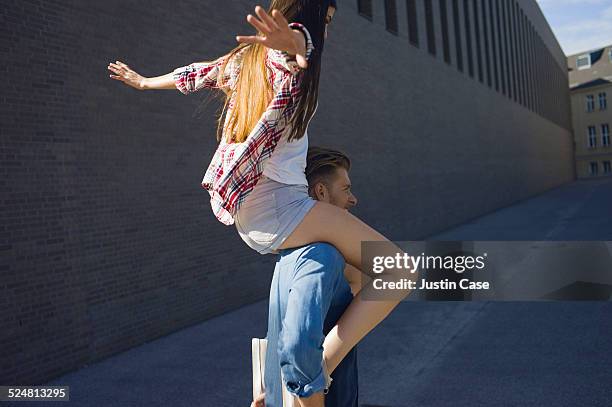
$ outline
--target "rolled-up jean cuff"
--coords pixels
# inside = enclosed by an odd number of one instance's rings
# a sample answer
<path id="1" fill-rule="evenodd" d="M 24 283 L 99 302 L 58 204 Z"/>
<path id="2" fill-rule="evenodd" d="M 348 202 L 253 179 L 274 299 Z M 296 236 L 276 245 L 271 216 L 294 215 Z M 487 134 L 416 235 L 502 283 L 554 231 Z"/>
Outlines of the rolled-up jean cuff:
<path id="1" fill-rule="evenodd" d="M 298 378 L 296 385 L 294 380 L 286 380 L 285 386 L 287 387 L 288 391 L 299 397 L 308 397 L 313 394 L 321 391 L 325 394 L 328 394 L 333 378 L 329 374 L 325 375 L 328 370 L 325 360 L 322 358 L 322 368 L 320 373 L 310 382 L 306 384 L 302 384 Z"/>
<path id="2" fill-rule="evenodd" d="M 299 380 L 297 384 L 293 381 L 285 381 L 284 384 L 288 391 L 298 397 L 308 397 L 316 393 L 326 390 L 326 382 L 324 374 L 322 368 L 320 374 L 316 377 L 309 383 L 303 383 Z"/>

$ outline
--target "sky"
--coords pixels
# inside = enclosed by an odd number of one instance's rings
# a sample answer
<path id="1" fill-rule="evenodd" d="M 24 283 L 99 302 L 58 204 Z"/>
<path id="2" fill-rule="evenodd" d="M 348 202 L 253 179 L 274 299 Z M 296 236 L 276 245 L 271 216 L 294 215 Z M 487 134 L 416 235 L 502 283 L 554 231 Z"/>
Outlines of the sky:
<path id="1" fill-rule="evenodd" d="M 562 48 L 566 55 L 571 55 L 597 48 L 612 45 L 612 0 L 537 0 L 545 16 Z"/>

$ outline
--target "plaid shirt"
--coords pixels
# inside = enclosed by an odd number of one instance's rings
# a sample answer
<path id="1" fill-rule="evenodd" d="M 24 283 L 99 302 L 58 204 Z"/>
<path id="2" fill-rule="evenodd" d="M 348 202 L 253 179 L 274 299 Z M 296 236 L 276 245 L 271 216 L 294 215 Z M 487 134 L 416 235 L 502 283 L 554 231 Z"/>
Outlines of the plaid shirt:
<path id="1" fill-rule="evenodd" d="M 227 225 L 234 224 L 234 216 L 240 205 L 259 180 L 263 172 L 265 161 L 270 157 L 281 137 L 289 130 L 289 122 L 297 105 L 300 89 L 301 69 L 294 60 L 290 60 L 287 53 L 268 48 L 266 62 L 269 82 L 273 84 L 274 96 L 266 110 L 245 141 L 241 143 L 227 143 L 224 136 L 221 141 L 205 174 L 201 184 L 210 193 L 212 210 L 219 221 Z M 229 91 L 234 88 L 240 71 L 241 61 L 245 48 L 237 54 L 228 63 L 221 79 L 218 75 L 227 55 L 208 63 L 195 63 L 174 70 L 175 87 L 184 94 L 192 93 L 204 88 L 216 88 L 227 87 Z M 289 28 L 302 30 L 306 38 L 306 60 L 310 57 L 314 47 L 308 30 L 301 23 L 290 23 Z M 232 98 L 227 108 L 232 110 Z"/>

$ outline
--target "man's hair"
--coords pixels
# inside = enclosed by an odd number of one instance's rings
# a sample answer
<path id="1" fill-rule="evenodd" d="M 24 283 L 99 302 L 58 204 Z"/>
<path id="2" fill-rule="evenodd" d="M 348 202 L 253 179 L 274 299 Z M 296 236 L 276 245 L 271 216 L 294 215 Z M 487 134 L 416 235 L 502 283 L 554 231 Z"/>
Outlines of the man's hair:
<path id="1" fill-rule="evenodd" d="M 314 197 L 314 188 L 316 184 L 320 182 L 329 187 L 332 178 L 335 174 L 337 168 L 343 168 L 349 172 L 351 164 L 347 155 L 337 150 L 329 148 L 314 146 L 308 148 L 307 157 L 307 164 L 305 172 L 309 188 L 308 194 Z"/>

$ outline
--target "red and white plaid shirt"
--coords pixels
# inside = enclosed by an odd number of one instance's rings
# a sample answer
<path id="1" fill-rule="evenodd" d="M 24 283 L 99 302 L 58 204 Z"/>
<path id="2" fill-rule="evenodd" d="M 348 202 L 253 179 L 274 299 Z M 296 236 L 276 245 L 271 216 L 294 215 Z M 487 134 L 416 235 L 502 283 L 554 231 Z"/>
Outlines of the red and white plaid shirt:
<path id="1" fill-rule="evenodd" d="M 289 121 L 296 108 L 300 91 L 301 69 L 294 60 L 290 60 L 287 53 L 268 48 L 266 62 L 269 82 L 273 84 L 274 96 L 263 115 L 243 143 L 227 143 L 224 135 L 205 174 L 201 184 L 210 193 L 212 210 L 219 221 L 227 225 L 233 224 L 235 213 L 248 194 L 254 187 L 262 175 L 265 162 L 271 155 L 280 139 L 289 129 Z M 204 88 L 218 88 L 225 86 L 232 90 L 238 80 L 244 48 L 228 62 L 221 79 L 218 75 L 227 55 L 209 63 L 194 63 L 174 70 L 175 87 L 184 94 L 192 93 Z M 307 29 L 301 23 L 290 23 L 289 28 L 302 30 L 306 38 L 306 59 L 308 60 L 314 48 L 311 37 Z M 229 102 L 228 109 L 232 109 L 233 103 Z"/>

